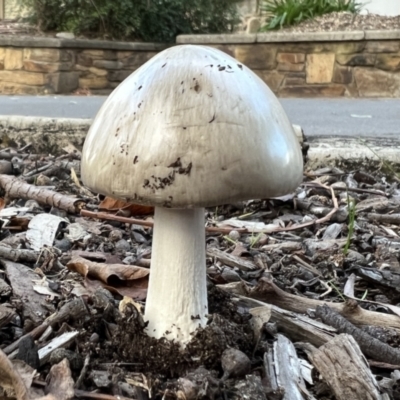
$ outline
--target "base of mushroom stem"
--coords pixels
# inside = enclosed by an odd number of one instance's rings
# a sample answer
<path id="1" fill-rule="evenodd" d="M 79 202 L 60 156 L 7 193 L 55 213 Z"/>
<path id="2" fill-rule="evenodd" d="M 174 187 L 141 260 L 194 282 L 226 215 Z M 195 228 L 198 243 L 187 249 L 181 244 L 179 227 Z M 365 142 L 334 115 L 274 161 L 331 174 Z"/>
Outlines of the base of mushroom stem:
<path id="1" fill-rule="evenodd" d="M 205 208 L 187 209 L 172 209 L 156 207 L 154 218 L 154 226 L 151 267 L 148 293 L 146 303 L 145 320 L 150 322 L 146 330 L 150 337 L 163 338 L 177 341 L 184 345 L 192 339 L 194 333 L 198 328 L 206 326 L 208 313 L 205 250 Z"/>

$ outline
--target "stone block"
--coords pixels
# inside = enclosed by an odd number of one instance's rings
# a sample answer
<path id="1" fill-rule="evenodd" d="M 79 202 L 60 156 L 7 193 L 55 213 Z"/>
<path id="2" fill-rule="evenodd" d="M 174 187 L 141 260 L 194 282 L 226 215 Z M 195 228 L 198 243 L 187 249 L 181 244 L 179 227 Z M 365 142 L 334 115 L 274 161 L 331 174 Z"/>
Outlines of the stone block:
<path id="1" fill-rule="evenodd" d="M 123 67 L 123 63 L 121 61 L 103 60 L 94 60 L 93 62 L 93 66 L 97 68 L 109 70 L 121 69 Z"/>
<path id="2" fill-rule="evenodd" d="M 362 42 L 347 42 L 339 43 L 335 44 L 334 48 L 334 52 L 337 54 L 350 54 L 359 53 L 363 51 L 366 46 L 365 41 L 360 41 Z"/>
<path id="3" fill-rule="evenodd" d="M 322 53 L 335 53 L 336 44 L 328 42 L 324 43 L 325 42 L 307 42 L 303 43 L 284 43 L 279 45 L 279 51 L 283 53 L 303 53 L 307 54 Z"/>
<path id="4" fill-rule="evenodd" d="M 102 77 L 107 76 L 108 72 L 109 71 L 93 67 L 91 67 L 90 66 L 89 71 L 92 75 Z"/>
<path id="5" fill-rule="evenodd" d="M 122 62 L 124 67 L 138 67 L 142 65 L 155 55 L 158 53 L 146 52 L 137 52 L 133 53 L 129 52 L 130 54 L 131 55 L 125 54 L 120 54 L 120 52 L 118 52 L 118 59 Z"/>
<path id="6" fill-rule="evenodd" d="M 282 87 L 278 94 L 283 97 L 341 97 L 347 95 L 346 87 L 341 85 L 334 85 L 312 85 L 286 86 Z"/>
<path id="7" fill-rule="evenodd" d="M 4 82 L 0 81 L 0 93 L 2 94 L 19 95 L 17 94 L 33 95 L 37 95 L 50 94 L 53 92 L 47 88 L 43 86 L 32 86 L 15 83 L 8 82 Z"/>
<path id="8" fill-rule="evenodd" d="M 43 62 L 58 62 L 60 58 L 60 51 L 59 49 L 33 48 L 26 48 L 24 51 L 24 60 L 29 60 Z"/>
<path id="9" fill-rule="evenodd" d="M 350 67 L 341 66 L 337 64 L 336 64 L 334 68 L 332 82 L 336 83 L 345 84 L 351 84 L 353 81 L 353 69 Z"/>
<path id="10" fill-rule="evenodd" d="M 2 70 L 0 73 L 0 82 L 5 82 L 16 83 L 30 86 L 38 86 L 46 84 L 46 75 L 43 73 L 39 73 L 23 71 L 12 71 Z"/>
<path id="11" fill-rule="evenodd" d="M 92 59 L 104 59 L 104 50 L 91 49 L 89 50 L 84 50 L 80 53 L 91 58 Z"/>
<path id="12" fill-rule="evenodd" d="M 304 69 L 304 63 L 299 64 L 283 63 L 279 63 L 277 67 L 277 70 L 280 71 L 299 72 L 303 71 Z"/>
<path id="13" fill-rule="evenodd" d="M 76 72 L 59 72 L 48 75 L 48 83 L 54 92 L 55 93 L 71 93 L 79 87 L 79 74 Z"/>
<path id="14" fill-rule="evenodd" d="M 375 54 L 350 54 L 348 55 L 338 55 L 336 56 L 336 60 L 339 64 L 343 65 L 352 66 L 372 66 L 375 64 L 376 56 Z"/>
<path id="15" fill-rule="evenodd" d="M 235 58 L 240 62 L 244 64 L 251 69 L 255 69 L 270 70 L 276 68 L 276 62 L 277 46 L 273 45 L 265 44 L 260 44 L 256 45 L 240 45 L 235 48 Z"/>
<path id="16" fill-rule="evenodd" d="M 399 51 L 400 47 L 400 43 L 397 39 L 392 41 L 369 41 L 366 43 L 365 52 L 370 53 L 394 53 Z"/>
<path id="17" fill-rule="evenodd" d="M 306 61 L 306 79 L 307 83 L 328 83 L 332 81 L 334 63 L 335 59 L 335 53 L 322 53 L 320 54 L 308 54 Z"/>
<path id="18" fill-rule="evenodd" d="M 282 83 L 285 75 L 276 71 L 269 71 L 255 70 L 254 72 L 267 84 L 272 91 L 277 92 Z"/>
<path id="19" fill-rule="evenodd" d="M 0 61 L 0 70 L 3 70 L 4 68 L 4 62 L 2 61 Z"/>
<path id="20" fill-rule="evenodd" d="M 98 89 L 103 89 L 107 88 L 109 83 L 106 77 L 95 77 L 91 78 L 79 78 L 79 88 Z"/>
<path id="21" fill-rule="evenodd" d="M 4 69 L 9 70 L 18 70 L 22 69 L 23 65 L 23 50 L 19 49 L 7 48 L 5 52 L 4 63 Z"/>
<path id="22" fill-rule="evenodd" d="M 400 74 L 371 68 L 355 68 L 354 73 L 355 82 L 360 96 L 363 97 L 400 97 Z"/>
<path id="23" fill-rule="evenodd" d="M 77 54 L 77 56 L 76 63 L 83 66 L 88 67 L 92 66 L 93 64 L 93 60 L 91 56 L 82 52 L 81 52 Z"/>
<path id="24" fill-rule="evenodd" d="M 58 71 L 67 71 L 73 68 L 73 62 L 66 62 L 54 63 L 35 61 L 28 60 L 24 60 L 23 64 L 24 66 L 24 70 L 34 72 L 45 72 L 50 73 Z"/>
<path id="25" fill-rule="evenodd" d="M 305 54 L 303 53 L 278 53 L 277 56 L 277 62 L 280 63 L 292 63 L 290 64 L 304 63 L 305 59 Z"/>
<path id="26" fill-rule="evenodd" d="M 386 54 L 378 54 L 376 57 L 376 61 L 375 66 L 380 69 L 388 71 L 400 71 L 400 55 Z"/>
<path id="27" fill-rule="evenodd" d="M 286 74 L 285 77 L 283 84 L 283 86 L 288 86 L 305 85 L 306 83 L 306 76 L 304 72 L 302 73 L 296 73 Z"/>
<path id="28" fill-rule="evenodd" d="M 6 49 L 4 48 L 0 48 L 0 61 L 4 61 Z"/>
<path id="29" fill-rule="evenodd" d="M 108 72 L 108 80 L 112 82 L 121 82 L 129 76 L 134 71 L 130 70 L 121 70 L 119 71 L 112 71 Z"/>

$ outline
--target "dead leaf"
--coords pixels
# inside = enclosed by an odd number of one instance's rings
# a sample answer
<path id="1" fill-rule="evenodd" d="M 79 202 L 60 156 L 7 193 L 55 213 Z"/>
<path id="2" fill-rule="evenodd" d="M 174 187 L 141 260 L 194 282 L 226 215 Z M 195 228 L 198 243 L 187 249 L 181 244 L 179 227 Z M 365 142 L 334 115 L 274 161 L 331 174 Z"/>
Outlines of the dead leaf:
<path id="1" fill-rule="evenodd" d="M 118 199 L 114 199 L 110 197 L 106 197 L 99 205 L 99 210 L 106 211 L 117 211 L 122 210 L 130 212 L 130 215 L 148 215 L 154 213 L 154 207 L 146 206 L 139 205 L 126 202 Z"/>
<path id="2" fill-rule="evenodd" d="M 86 278 L 85 286 L 89 288 L 97 289 L 100 285 L 115 293 L 125 296 L 140 300 L 145 299 L 147 293 L 149 269 L 136 266 L 120 264 L 108 264 L 93 262 L 81 257 L 74 257 L 67 265 L 68 269 L 72 271 L 77 272 Z"/>
<path id="3" fill-rule="evenodd" d="M 29 400 L 29 394 L 26 386 L 21 376 L 16 369 L 13 364 L 4 353 L 0 349 L 0 386 L 5 392 L 10 397 L 15 396 L 19 400 Z"/>
<path id="4" fill-rule="evenodd" d="M 46 379 L 47 384 L 45 389 L 45 393 L 53 395 L 57 400 L 69 400 L 74 398 L 74 380 L 73 380 L 68 360 L 64 358 L 61 362 L 52 366 L 48 375 Z"/>

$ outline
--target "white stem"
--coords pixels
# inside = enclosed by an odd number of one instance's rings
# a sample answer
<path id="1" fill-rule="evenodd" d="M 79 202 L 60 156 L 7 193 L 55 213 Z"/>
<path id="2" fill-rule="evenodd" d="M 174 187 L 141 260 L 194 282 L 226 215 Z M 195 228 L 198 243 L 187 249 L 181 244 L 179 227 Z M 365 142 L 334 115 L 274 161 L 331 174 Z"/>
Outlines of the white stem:
<path id="1" fill-rule="evenodd" d="M 204 327 L 207 320 L 206 315 L 208 311 L 206 279 L 204 208 L 188 209 L 172 209 L 157 207 L 155 209 L 152 254 L 149 287 L 146 303 L 145 320 L 150 321 L 146 332 L 151 336 L 157 338 L 165 337 L 171 340 L 176 340 L 184 345 L 192 338 L 191 334 L 200 326 Z"/>

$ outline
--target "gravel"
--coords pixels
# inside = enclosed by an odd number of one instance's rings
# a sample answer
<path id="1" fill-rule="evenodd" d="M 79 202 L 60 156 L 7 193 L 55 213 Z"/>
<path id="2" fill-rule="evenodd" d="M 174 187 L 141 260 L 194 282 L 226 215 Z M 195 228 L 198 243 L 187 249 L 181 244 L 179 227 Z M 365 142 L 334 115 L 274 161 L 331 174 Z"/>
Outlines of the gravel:
<path id="1" fill-rule="evenodd" d="M 388 17 L 375 14 L 369 14 L 365 15 L 359 14 L 354 14 L 346 12 L 335 12 L 324 15 L 311 20 L 308 20 L 294 26 L 282 29 L 282 31 L 299 32 L 319 32 L 323 31 L 327 32 L 338 31 L 348 31 L 371 30 L 400 30 L 400 16 L 392 17 Z"/>

